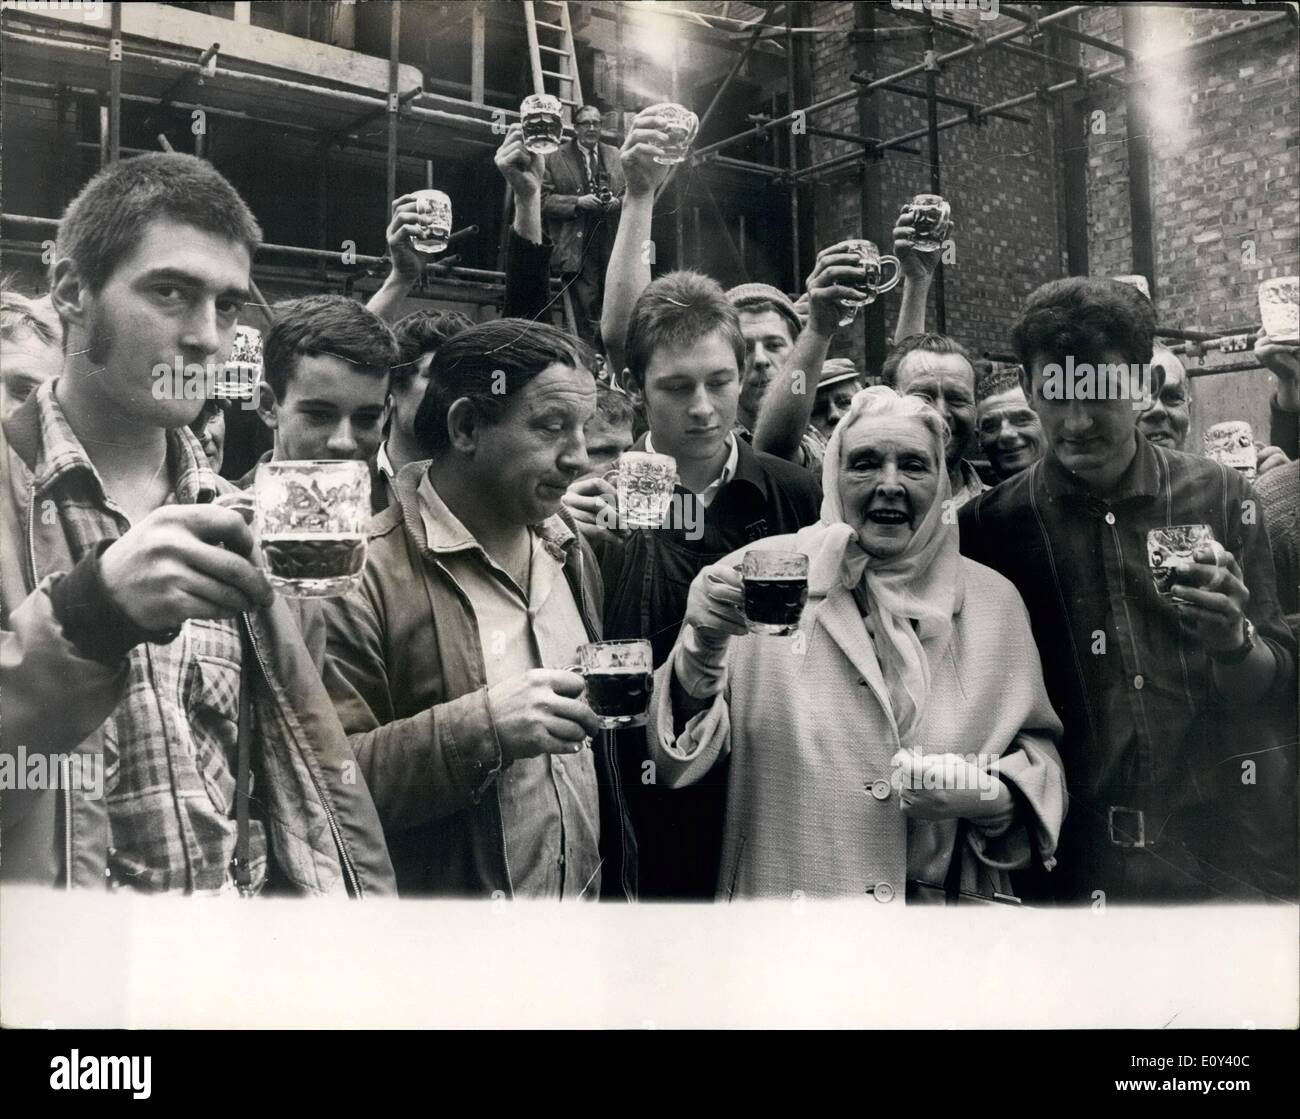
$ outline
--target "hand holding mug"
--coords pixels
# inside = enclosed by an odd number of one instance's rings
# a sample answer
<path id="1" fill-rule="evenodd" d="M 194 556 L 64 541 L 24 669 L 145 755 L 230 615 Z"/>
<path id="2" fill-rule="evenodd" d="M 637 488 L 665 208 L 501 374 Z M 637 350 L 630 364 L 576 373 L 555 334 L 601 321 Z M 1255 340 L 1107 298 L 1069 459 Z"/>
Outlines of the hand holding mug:
<path id="1" fill-rule="evenodd" d="M 833 334 L 840 324 L 843 302 L 859 299 L 861 295 L 851 284 L 862 279 L 862 264 L 860 255 L 848 248 L 849 242 L 841 242 L 820 250 L 806 284 L 809 324 L 814 332 L 825 337 Z"/>
<path id="2" fill-rule="evenodd" d="M 1183 562 L 1175 570 L 1171 578 L 1173 598 L 1196 626 L 1198 638 L 1209 653 L 1227 653 L 1241 647 L 1245 611 L 1250 595 L 1235 557 L 1215 540 L 1196 547 L 1191 563 Z"/>
<path id="3" fill-rule="evenodd" d="M 274 593 L 267 579 L 250 559 L 254 546 L 252 531 L 236 511 L 211 505 L 172 505 L 153 510 L 104 551 L 100 559 L 101 577 L 109 597 L 138 626 L 153 633 L 175 630 L 189 618 L 217 620 L 270 605 Z"/>
<path id="4" fill-rule="evenodd" d="M 744 597 L 740 567 L 719 562 L 708 566 L 700 571 L 690 585 L 684 620 L 708 640 L 716 644 L 748 633 L 747 620 L 743 609 Z"/>

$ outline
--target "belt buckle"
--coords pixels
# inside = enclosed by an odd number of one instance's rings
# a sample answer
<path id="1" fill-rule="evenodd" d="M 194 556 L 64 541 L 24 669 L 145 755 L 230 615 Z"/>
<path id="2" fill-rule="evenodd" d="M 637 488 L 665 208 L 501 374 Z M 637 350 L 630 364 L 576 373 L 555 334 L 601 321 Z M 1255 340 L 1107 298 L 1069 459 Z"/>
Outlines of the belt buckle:
<path id="1" fill-rule="evenodd" d="M 1145 848 L 1145 822 L 1143 810 L 1111 805 L 1108 810 L 1108 837 L 1111 843 L 1122 848 Z M 1136 839 L 1131 838 L 1135 829 L 1127 828 L 1117 833 L 1117 817 L 1135 817 L 1136 825 Z"/>

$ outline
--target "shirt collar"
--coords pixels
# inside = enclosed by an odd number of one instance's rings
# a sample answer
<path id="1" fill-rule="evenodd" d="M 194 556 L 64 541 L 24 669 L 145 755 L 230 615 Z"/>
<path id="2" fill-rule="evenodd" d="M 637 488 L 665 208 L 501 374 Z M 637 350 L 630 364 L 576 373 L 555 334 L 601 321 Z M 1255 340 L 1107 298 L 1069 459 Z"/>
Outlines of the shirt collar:
<path id="1" fill-rule="evenodd" d="M 959 470 L 962 481 L 961 485 L 952 496 L 956 499 L 965 494 L 965 501 L 975 497 L 989 488 L 984 482 L 973 465 L 968 460 L 960 460 Z"/>
<path id="2" fill-rule="evenodd" d="M 452 512 L 433 485 L 429 471 L 425 469 L 416 490 L 420 517 L 425 531 L 427 548 L 432 552 L 445 553 L 469 550 L 483 551 L 482 547 L 473 535 Z M 530 527 L 553 557 L 563 564 L 569 551 L 577 542 L 576 535 L 559 515 L 553 515 L 542 522 Z"/>
<path id="3" fill-rule="evenodd" d="M 1042 462 L 1042 483 L 1048 495 L 1054 498 L 1081 500 L 1094 498 L 1112 505 L 1127 500 L 1147 501 L 1157 497 L 1161 489 L 1161 480 L 1166 472 L 1162 467 L 1160 455 L 1164 453 L 1153 446 L 1140 432 L 1136 432 L 1136 452 L 1133 459 L 1112 490 L 1104 494 L 1097 493 L 1084 481 L 1064 467 L 1049 450 Z"/>
<path id="4" fill-rule="evenodd" d="M 706 487 L 698 496 L 707 504 L 723 486 L 730 482 L 737 472 L 739 457 L 739 445 L 740 441 L 734 433 L 729 433 L 727 437 L 729 444 L 729 452 L 728 457 L 718 477 Z M 645 437 L 645 449 L 647 453 L 659 453 L 654 450 L 651 434 L 647 431 Z"/>
<path id="5" fill-rule="evenodd" d="M 393 468 L 387 452 L 387 438 L 380 445 L 376 458 L 376 464 L 378 471 L 390 480 L 395 479 L 395 472 Z"/>
<path id="6" fill-rule="evenodd" d="M 99 500 L 105 504 L 109 501 L 100 475 L 68 421 L 55 395 L 56 380 L 42 385 L 36 393 L 41 435 L 41 461 L 34 472 L 33 491 L 39 495 L 72 475 L 84 474 L 89 480 Z M 219 490 L 217 475 L 212 471 L 198 438 L 186 426 L 166 431 L 166 462 L 170 477 L 174 479 L 173 494 L 178 504 L 192 504 L 208 500 Z"/>

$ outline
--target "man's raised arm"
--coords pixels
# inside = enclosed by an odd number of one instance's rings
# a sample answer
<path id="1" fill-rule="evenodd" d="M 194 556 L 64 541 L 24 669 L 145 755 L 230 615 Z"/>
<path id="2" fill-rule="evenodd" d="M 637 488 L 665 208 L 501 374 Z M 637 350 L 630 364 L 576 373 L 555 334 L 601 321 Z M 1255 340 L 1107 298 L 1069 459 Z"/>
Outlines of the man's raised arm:
<path id="1" fill-rule="evenodd" d="M 626 181 L 621 218 L 607 269 L 601 325 L 602 335 L 612 370 L 619 374 L 625 367 L 625 340 L 633 306 L 640 294 L 650 282 L 652 253 L 651 230 L 656 188 L 667 176 L 670 166 L 654 162 L 654 157 L 662 154 L 662 145 L 668 141 L 667 134 L 659 129 L 658 106 L 652 106 L 639 112 L 623 144 L 620 160 Z"/>
<path id="2" fill-rule="evenodd" d="M 839 283 L 861 278 L 863 271 L 858 255 L 844 250 L 842 242 L 821 250 L 808 280 L 809 318 L 785 364 L 768 388 L 761 406 L 754 436 L 754 448 L 793 461 L 811 417 L 823 364 L 842 313 L 839 300 L 860 298 L 858 291 Z"/>
<path id="3" fill-rule="evenodd" d="M 914 242 L 915 231 L 909 209 L 905 205 L 893 231 L 894 255 L 899 259 L 903 280 L 901 305 L 893 339 L 895 343 L 910 335 L 925 333 L 928 296 L 940 253 L 934 252 L 917 252 Z"/>
<path id="4" fill-rule="evenodd" d="M 401 308 L 404 300 L 421 277 L 426 258 L 412 247 L 412 238 L 420 235 L 421 231 L 415 195 L 405 194 L 393 201 L 391 219 L 385 234 L 392 268 L 380 288 L 365 305 L 369 310 L 391 326 L 402 316 Z"/>

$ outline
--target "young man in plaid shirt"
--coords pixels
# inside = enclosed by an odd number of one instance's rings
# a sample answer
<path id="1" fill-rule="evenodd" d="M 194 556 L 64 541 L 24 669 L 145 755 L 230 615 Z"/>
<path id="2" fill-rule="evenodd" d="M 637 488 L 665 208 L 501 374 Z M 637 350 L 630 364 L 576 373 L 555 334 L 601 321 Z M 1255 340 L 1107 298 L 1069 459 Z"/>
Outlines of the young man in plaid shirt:
<path id="1" fill-rule="evenodd" d="M 60 224 L 50 293 L 63 327 L 63 370 L 5 420 L 0 445 L 0 749 L 8 760 L 40 757 L 54 778 L 1 789 L 5 880 L 187 892 L 392 893 L 392 871 L 377 818 L 296 620 L 252 561 L 253 537 L 238 513 L 210 502 L 233 487 L 213 474 L 189 425 L 204 403 L 184 382 L 224 361 L 251 286 L 251 260 L 261 232 L 241 198 L 211 166 L 188 155 L 149 154 L 118 163 L 98 174 L 70 205 Z M 241 723 L 252 746 L 247 779 L 237 778 Z M 251 809 L 243 822 L 235 808 L 240 784 Z M 308 614 L 303 625 L 310 643 L 320 621 Z M 99 772 L 103 782 L 71 777 Z"/>

